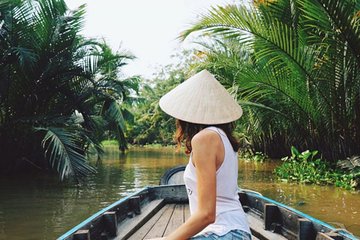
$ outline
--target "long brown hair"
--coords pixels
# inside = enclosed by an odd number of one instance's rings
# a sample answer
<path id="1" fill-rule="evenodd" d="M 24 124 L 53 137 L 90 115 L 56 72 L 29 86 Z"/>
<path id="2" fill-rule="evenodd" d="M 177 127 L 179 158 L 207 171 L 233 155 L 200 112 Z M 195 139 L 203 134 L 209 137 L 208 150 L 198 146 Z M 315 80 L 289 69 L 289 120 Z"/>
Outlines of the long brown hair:
<path id="1" fill-rule="evenodd" d="M 180 149 L 182 143 L 185 139 L 185 145 L 186 149 L 185 152 L 186 154 L 190 154 L 192 150 L 191 141 L 192 138 L 200 131 L 207 127 L 213 126 L 219 128 L 223 130 L 227 136 L 232 146 L 233 150 L 237 152 L 239 148 L 240 145 L 238 141 L 232 134 L 232 132 L 235 127 L 235 126 L 234 122 L 222 124 L 213 125 L 209 125 L 201 124 L 191 123 L 177 119 L 176 120 L 176 127 L 175 140 L 177 144 L 178 149 Z"/>

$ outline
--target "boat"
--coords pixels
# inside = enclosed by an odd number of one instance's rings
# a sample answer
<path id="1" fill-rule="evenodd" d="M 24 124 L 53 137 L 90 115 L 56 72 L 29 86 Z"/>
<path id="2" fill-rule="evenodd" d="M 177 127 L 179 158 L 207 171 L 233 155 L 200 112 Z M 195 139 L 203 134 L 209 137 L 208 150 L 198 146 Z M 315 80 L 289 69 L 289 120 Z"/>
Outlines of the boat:
<path id="1" fill-rule="evenodd" d="M 98 240 L 129 239 L 134 240 L 155 238 L 166 236 L 184 222 L 190 215 L 187 195 L 185 186 L 183 183 L 183 173 L 186 166 L 179 166 L 166 171 L 160 181 L 160 185 L 146 187 L 126 197 L 121 199 L 96 213 L 58 238 L 58 240 Z M 239 189 L 238 196 L 245 212 L 251 229 L 252 239 L 257 240 L 281 240 L 285 239 L 296 240 L 354 240 L 358 238 L 344 229 L 337 229 L 330 225 L 281 203 L 277 202 L 251 190 Z"/>

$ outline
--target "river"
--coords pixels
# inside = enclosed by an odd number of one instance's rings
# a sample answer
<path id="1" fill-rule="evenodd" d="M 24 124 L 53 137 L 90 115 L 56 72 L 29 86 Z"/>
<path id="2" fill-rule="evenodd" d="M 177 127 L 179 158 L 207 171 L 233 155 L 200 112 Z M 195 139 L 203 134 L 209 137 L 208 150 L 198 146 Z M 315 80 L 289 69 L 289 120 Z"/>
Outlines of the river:
<path id="1" fill-rule="evenodd" d="M 98 166 L 98 173 L 87 178 L 86 183 L 77 184 L 61 183 L 54 176 L 26 176 L 0 177 L 0 240 L 24 240 L 54 239 L 100 209 L 136 190 L 140 189 L 147 185 L 158 185 L 161 176 L 165 170 L 177 165 L 184 164 L 188 161 L 184 154 L 175 153 L 172 148 L 134 148 L 125 155 L 119 153 L 115 147 L 108 147 L 102 161 Z M 284 183 L 275 181 L 272 171 L 279 161 L 268 161 L 261 163 L 239 160 L 239 186 L 257 191 L 268 197 L 272 198 L 338 227 L 346 228 L 360 237 L 360 193 L 327 186 L 304 185 Z"/>

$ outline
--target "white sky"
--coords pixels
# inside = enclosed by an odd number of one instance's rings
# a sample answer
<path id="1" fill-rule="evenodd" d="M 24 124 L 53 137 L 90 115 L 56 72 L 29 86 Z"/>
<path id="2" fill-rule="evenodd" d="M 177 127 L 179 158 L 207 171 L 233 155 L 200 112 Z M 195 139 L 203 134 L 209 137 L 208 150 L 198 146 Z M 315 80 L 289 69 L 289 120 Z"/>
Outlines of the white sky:
<path id="1" fill-rule="evenodd" d="M 211 6 L 224 5 L 227 3 L 233 3 L 237 0 L 65 0 L 70 9 L 76 9 L 79 5 L 87 3 L 87 11 L 83 33 L 86 37 L 93 37 L 104 38 L 111 47 L 115 50 L 121 49 L 129 51 L 138 58 L 131 62 L 128 66 L 123 69 L 126 75 L 142 75 L 149 78 L 156 70 L 159 65 L 163 66 L 171 63 L 170 56 L 179 50 L 190 46 L 190 40 L 183 42 L 183 43 L 176 39 L 179 35 L 181 31 L 189 27 L 197 18 L 202 13 L 206 12 Z"/>

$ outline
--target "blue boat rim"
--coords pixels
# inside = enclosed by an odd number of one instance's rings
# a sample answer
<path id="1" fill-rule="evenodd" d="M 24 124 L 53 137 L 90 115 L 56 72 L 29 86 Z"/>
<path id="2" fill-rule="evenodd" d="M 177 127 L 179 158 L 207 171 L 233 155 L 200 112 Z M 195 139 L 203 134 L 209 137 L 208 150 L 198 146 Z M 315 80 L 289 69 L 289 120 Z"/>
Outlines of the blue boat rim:
<path id="1" fill-rule="evenodd" d="M 97 212 L 65 233 L 56 240 L 63 240 L 70 236 L 80 229 L 85 225 L 89 223 L 97 217 L 102 214 L 114 207 L 124 202 L 132 197 L 141 193 L 142 192 L 157 188 L 168 187 L 172 185 L 168 185 L 164 186 L 148 186 L 141 189 L 117 201 Z M 313 222 L 324 226 L 332 230 L 337 232 L 350 239 L 355 240 L 360 239 L 348 232 L 341 229 L 338 229 L 332 226 L 327 223 L 313 217 L 286 205 L 269 198 L 265 197 L 258 193 L 249 191 L 248 193 L 244 188 L 244 190 L 247 194 L 252 195 L 279 206 L 289 210 L 304 218 L 306 218 Z M 174 184 L 177 185 L 184 185 L 182 184 Z"/>

